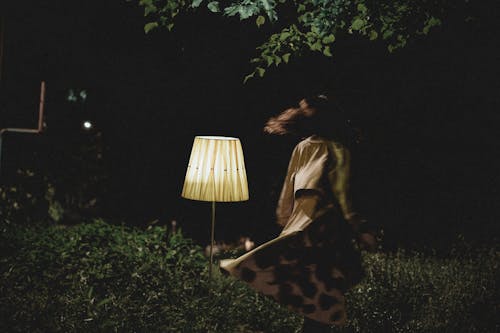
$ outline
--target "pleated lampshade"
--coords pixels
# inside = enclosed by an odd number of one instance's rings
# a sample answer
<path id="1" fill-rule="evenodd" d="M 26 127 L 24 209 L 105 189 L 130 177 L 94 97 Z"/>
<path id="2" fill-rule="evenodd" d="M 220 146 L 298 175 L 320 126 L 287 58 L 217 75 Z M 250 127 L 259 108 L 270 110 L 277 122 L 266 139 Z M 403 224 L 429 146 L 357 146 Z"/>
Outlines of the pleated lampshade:
<path id="1" fill-rule="evenodd" d="M 247 180 L 243 153 L 241 144 L 238 138 L 215 136 L 195 136 L 182 192 L 182 197 L 193 200 L 219 202 L 231 202 L 248 200 L 249 197 Z"/>

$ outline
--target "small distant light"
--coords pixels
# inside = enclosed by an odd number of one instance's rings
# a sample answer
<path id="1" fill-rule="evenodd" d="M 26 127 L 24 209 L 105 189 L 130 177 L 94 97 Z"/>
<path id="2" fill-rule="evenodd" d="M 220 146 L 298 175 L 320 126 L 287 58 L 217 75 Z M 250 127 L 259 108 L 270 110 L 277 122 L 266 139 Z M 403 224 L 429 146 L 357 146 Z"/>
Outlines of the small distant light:
<path id="1" fill-rule="evenodd" d="M 80 95 L 81 100 L 84 102 L 87 98 L 87 94 L 86 90 L 81 90 L 79 95 Z"/>
<path id="2" fill-rule="evenodd" d="M 69 89 L 67 97 L 67 101 L 72 102 L 76 102 L 77 100 L 77 98 L 74 91 L 72 90 L 74 89 Z"/>
<path id="3" fill-rule="evenodd" d="M 90 130 L 93 126 L 91 122 L 89 121 L 84 121 L 82 125 L 85 130 Z"/>

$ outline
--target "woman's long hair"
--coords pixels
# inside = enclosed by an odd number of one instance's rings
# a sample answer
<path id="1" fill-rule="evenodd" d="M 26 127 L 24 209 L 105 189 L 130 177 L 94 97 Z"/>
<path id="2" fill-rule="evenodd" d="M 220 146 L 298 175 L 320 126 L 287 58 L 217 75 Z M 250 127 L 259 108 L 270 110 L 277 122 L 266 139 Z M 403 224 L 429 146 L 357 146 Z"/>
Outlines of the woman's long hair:
<path id="1" fill-rule="evenodd" d="M 349 121 L 344 113 L 336 104 L 331 102 L 324 94 L 302 99 L 299 103 L 298 107 L 289 108 L 278 115 L 270 118 L 263 129 L 266 133 L 278 135 L 293 135 L 302 138 L 314 135 L 328 139 L 339 141 L 347 145 L 351 144 L 357 141 L 355 129 L 349 125 Z"/>

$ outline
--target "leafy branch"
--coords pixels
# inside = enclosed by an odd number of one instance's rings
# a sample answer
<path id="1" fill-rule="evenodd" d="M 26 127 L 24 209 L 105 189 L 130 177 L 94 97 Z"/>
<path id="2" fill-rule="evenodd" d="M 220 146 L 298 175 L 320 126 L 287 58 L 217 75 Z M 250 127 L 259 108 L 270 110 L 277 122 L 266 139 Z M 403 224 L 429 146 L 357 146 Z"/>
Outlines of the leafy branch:
<path id="1" fill-rule="evenodd" d="M 392 52 L 407 45 L 409 40 L 421 35 L 427 35 L 433 27 L 440 25 L 445 14 L 456 6 L 456 2 L 449 0 L 422 0 L 417 2 L 412 0 L 304 0 L 231 0 L 222 1 L 194 0 L 139 0 L 139 5 L 144 8 L 144 14 L 150 21 L 143 26 L 146 34 L 158 27 L 165 27 L 169 30 L 173 29 L 176 16 L 182 13 L 186 14 L 204 7 L 210 12 L 230 17 L 238 17 L 242 21 L 253 21 L 257 28 L 270 23 L 273 32 L 262 45 L 255 47 L 259 54 L 250 61 L 255 67 L 254 71 L 245 77 L 245 82 L 251 78 L 264 76 L 267 68 L 289 63 L 291 59 L 300 57 L 307 52 L 319 52 L 328 57 L 332 57 L 332 47 L 336 39 L 352 35 L 360 35 L 371 41 L 380 40 L 386 44 L 388 51 Z"/>

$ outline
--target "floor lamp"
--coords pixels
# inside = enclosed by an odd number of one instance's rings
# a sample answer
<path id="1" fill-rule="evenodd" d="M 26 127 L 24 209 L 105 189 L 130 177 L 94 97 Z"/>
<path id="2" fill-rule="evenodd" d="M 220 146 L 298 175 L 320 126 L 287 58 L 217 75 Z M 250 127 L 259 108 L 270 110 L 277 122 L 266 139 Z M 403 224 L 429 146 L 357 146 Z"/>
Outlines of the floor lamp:
<path id="1" fill-rule="evenodd" d="M 241 144 L 239 138 L 216 136 L 196 136 L 194 140 L 181 197 L 188 199 L 202 201 L 212 202 L 211 236 L 210 255 L 209 277 L 212 277 L 213 256 L 215 221 L 215 202 L 235 202 L 249 200 L 248 187 L 243 153 Z"/>

